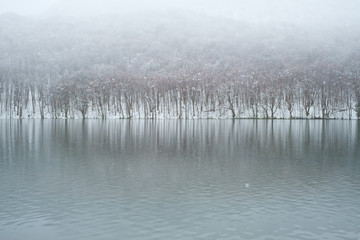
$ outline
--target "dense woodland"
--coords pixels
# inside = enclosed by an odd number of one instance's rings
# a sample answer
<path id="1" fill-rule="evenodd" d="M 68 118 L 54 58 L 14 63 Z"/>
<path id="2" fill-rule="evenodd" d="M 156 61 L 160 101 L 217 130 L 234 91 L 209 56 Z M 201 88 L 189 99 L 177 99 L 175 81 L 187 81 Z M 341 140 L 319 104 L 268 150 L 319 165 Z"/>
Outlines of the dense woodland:
<path id="1" fill-rule="evenodd" d="M 63 17 L 35 18 L 6 14 L 0 15 L 0 118 L 206 118 L 344 118 L 351 119 L 360 117 L 360 29 L 353 26 L 319 26 L 273 23 L 251 23 L 178 11 L 145 13 L 141 15 L 120 17 L 116 16 L 79 18 Z"/>

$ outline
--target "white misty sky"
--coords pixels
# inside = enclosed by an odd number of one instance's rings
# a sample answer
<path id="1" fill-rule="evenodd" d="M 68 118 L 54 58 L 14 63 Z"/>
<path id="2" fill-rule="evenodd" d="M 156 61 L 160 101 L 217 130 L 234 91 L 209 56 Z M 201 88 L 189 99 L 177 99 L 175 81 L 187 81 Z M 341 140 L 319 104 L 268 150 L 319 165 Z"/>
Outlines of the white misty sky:
<path id="1" fill-rule="evenodd" d="M 0 0 L 0 13 L 13 12 L 22 15 L 45 15 L 43 16 L 56 15 L 85 16 L 92 15 L 121 13 L 142 10 L 148 10 L 185 9 L 244 20 L 259 21 L 283 21 L 287 22 L 324 23 L 336 23 L 359 24 L 360 20 L 360 0 Z"/>
<path id="2" fill-rule="evenodd" d="M 16 13 L 22 15 L 36 15 L 41 14 L 48 10 L 57 0 L 0 0 L 0 13 L 6 13 L 11 12 Z"/>

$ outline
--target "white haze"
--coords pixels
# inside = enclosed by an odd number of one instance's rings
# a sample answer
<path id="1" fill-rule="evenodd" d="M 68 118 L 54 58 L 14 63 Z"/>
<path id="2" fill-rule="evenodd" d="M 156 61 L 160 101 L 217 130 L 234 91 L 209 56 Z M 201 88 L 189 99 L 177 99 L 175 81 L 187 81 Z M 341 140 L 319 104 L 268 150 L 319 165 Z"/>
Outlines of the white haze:
<path id="1" fill-rule="evenodd" d="M 21 15 L 39 15 L 43 14 L 51 8 L 58 1 L 56 0 L 5 0 L 0 0 L 0 14 L 7 13 L 15 13 Z"/>
<path id="2" fill-rule="evenodd" d="M 135 0 L 131 1 L 119 0 L 36 0 L 29 1 L 25 0 L 16 0 L 10 1 L 0 0 L 0 13 L 9 12 L 13 12 L 22 15 L 32 15 L 51 16 L 56 15 L 77 17 L 116 14 L 122 15 L 130 13 L 138 13 L 146 11 L 167 11 L 172 9 L 185 10 L 189 10 L 195 13 L 199 12 L 203 14 L 214 15 L 230 18 L 254 22 L 284 22 L 306 24 L 352 25 L 360 23 L 360 0 L 270 0 L 177 0 L 173 1 L 159 0 Z"/>
<path id="3" fill-rule="evenodd" d="M 157 0 L 117 0 L 18 0 L 8 1 L 0 0 L 0 118 L 175 118 L 340 118 L 347 119 L 360 118 L 360 0 L 248 0 L 244 1 L 226 0 L 177 0 L 173 1 Z"/>

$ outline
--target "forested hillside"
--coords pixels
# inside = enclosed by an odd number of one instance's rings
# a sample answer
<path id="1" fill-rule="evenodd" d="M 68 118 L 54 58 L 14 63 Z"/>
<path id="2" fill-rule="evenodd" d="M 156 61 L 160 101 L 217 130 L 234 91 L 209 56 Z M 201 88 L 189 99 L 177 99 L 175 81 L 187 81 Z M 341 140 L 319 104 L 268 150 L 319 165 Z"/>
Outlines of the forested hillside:
<path id="1" fill-rule="evenodd" d="M 325 27 L 306 25 L 271 23 L 252 23 L 179 11 L 163 12 L 159 11 L 134 15 L 78 18 L 66 17 L 33 18 L 7 14 L 0 15 L 0 118 L 7 118 L 356 118 L 360 116 L 360 28 L 343 26 Z"/>

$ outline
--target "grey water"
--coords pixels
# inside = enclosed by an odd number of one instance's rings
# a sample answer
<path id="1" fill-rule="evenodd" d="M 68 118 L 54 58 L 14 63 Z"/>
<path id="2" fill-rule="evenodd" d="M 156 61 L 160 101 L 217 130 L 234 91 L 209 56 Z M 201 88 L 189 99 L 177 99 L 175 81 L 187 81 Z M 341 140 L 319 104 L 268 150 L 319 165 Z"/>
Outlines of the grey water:
<path id="1" fill-rule="evenodd" d="M 0 120 L 0 239 L 9 240 L 38 239 L 66 240 L 161 239 L 360 239 L 360 121 L 328 120 L 234 120 L 156 120 Z"/>

